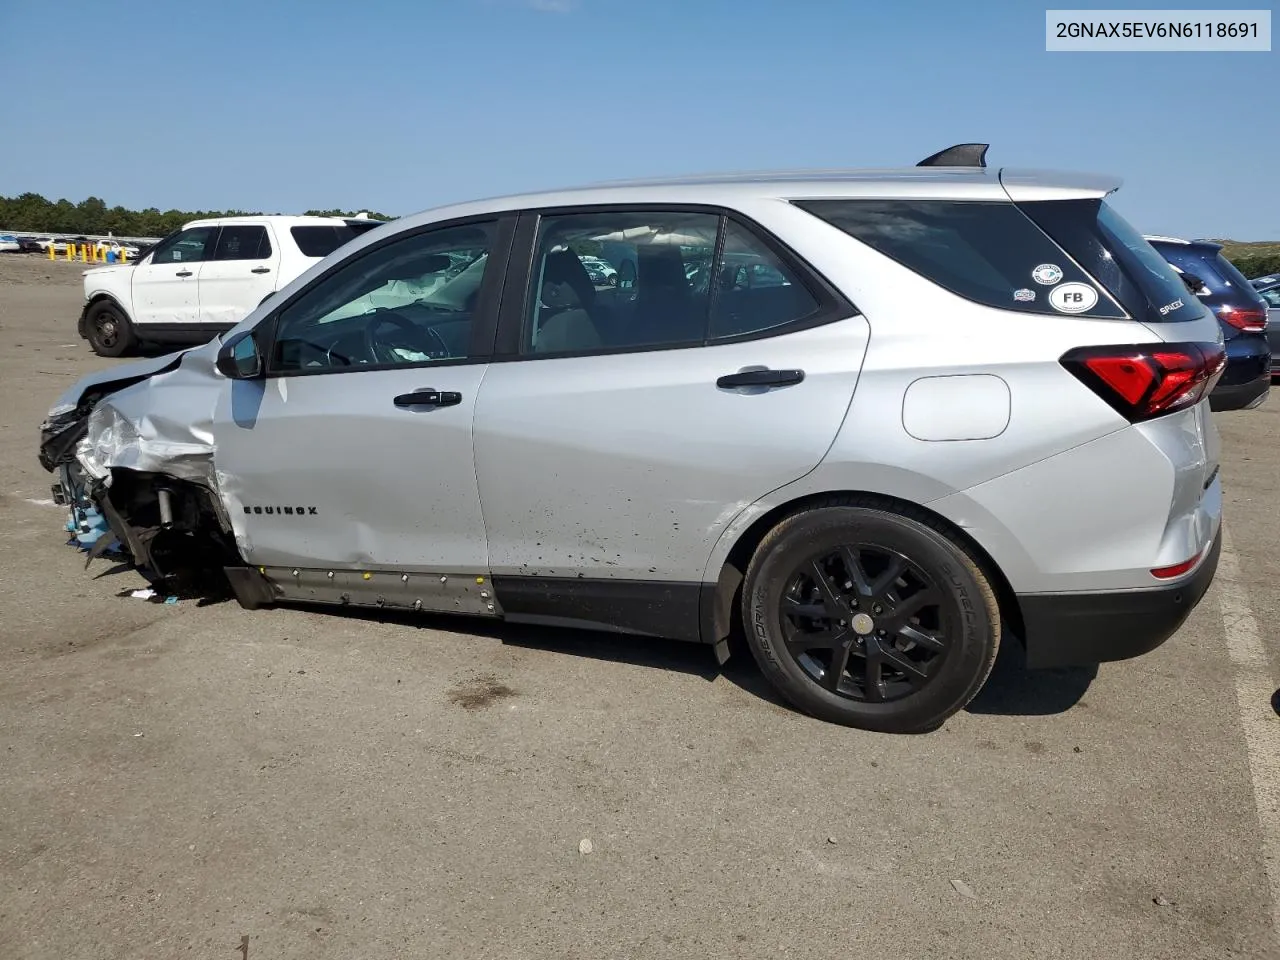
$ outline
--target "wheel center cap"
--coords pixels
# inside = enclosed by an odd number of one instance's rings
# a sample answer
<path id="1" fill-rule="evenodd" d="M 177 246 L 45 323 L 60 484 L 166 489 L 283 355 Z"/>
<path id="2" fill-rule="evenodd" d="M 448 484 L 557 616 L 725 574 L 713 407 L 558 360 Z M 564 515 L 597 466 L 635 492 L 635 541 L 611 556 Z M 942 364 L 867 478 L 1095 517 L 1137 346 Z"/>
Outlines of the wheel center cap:
<path id="1" fill-rule="evenodd" d="M 874 626 L 874 621 L 872 617 L 865 613 L 858 613 L 852 617 L 850 623 L 853 629 L 858 635 L 865 636 L 873 632 Z"/>

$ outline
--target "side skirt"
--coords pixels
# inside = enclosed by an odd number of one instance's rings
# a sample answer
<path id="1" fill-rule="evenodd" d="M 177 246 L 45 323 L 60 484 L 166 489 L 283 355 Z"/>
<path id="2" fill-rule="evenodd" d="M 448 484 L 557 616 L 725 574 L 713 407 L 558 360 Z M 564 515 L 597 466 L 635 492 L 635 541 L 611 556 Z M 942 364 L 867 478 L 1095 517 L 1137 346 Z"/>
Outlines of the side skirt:
<path id="1" fill-rule="evenodd" d="M 703 584 L 661 581 L 500 576 L 493 578 L 494 589 L 501 603 L 504 618 L 510 621 L 592 629 L 704 643 L 700 619 Z"/>
<path id="2" fill-rule="evenodd" d="M 228 567 L 224 570 L 242 608 L 255 609 L 277 603 L 314 603 L 488 616 L 512 622 L 597 630 L 723 646 L 724 634 L 709 621 L 724 620 L 723 610 L 717 618 L 712 600 L 717 585 L 683 582 L 503 576 L 489 578 L 465 574 L 405 573 L 396 571 L 273 567 Z"/>

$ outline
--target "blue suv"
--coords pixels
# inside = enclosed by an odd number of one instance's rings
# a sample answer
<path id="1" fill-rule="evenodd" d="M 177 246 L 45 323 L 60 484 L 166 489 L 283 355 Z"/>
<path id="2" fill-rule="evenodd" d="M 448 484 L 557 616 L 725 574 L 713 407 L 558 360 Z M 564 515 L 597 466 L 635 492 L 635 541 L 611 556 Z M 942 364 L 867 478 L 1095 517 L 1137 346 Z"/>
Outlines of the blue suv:
<path id="1" fill-rule="evenodd" d="M 1182 276 L 1188 287 L 1215 314 L 1223 333 L 1228 361 L 1222 377 L 1210 396 L 1211 410 L 1220 411 L 1254 408 L 1264 402 L 1269 393 L 1271 378 L 1271 351 L 1267 335 L 1267 304 L 1251 284 L 1221 252 L 1223 245 L 1207 240 L 1185 240 L 1167 237 L 1145 237 L 1148 241 Z"/>

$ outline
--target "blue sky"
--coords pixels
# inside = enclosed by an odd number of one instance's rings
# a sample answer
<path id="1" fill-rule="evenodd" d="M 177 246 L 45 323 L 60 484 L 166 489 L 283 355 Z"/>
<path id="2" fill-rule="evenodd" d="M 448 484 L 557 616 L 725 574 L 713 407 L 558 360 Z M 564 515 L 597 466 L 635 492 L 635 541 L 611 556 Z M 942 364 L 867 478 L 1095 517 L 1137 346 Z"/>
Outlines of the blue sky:
<path id="1" fill-rule="evenodd" d="M 1280 53 L 1046 53 L 1043 3 L 824 0 L 389 0 L 175 3 L 0 2 L 0 66 L 8 76 L 0 102 L 0 195 L 31 191 L 76 200 L 92 195 L 130 207 L 296 211 L 314 207 L 366 207 L 400 215 L 457 200 L 627 176 L 779 167 L 908 165 L 955 141 L 990 141 L 989 164 L 1102 171 L 1126 179 L 1115 203 L 1145 233 L 1280 240 L 1280 129 L 1274 112 L 1280 89 Z M 1199 9 L 1248 6 L 1197 1 Z"/>

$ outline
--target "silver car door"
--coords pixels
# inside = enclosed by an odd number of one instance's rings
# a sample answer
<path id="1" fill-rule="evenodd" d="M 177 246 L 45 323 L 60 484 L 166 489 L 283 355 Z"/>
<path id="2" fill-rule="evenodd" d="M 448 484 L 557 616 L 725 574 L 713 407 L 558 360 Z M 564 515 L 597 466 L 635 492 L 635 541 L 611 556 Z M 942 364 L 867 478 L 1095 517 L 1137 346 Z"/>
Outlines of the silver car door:
<path id="1" fill-rule="evenodd" d="M 215 465 L 243 556 L 256 565 L 481 574 L 487 571 L 486 545 L 473 464 L 472 416 L 493 338 L 494 311 L 511 231 L 506 226 L 490 220 L 419 229 L 361 248 L 284 301 L 258 328 L 268 360 L 266 378 L 230 381 L 217 414 Z M 442 263 L 463 257 L 469 265 L 442 284 L 437 282 Z"/>
<path id="2" fill-rule="evenodd" d="M 745 506 L 816 467 L 831 444 L 852 398 L 869 331 L 863 318 L 803 268 L 742 225 L 726 218 L 720 260 L 712 271 L 722 220 L 715 212 L 649 211 L 555 215 L 542 218 L 534 243 L 529 297 L 519 315 L 518 359 L 491 367 L 476 409 L 476 464 L 494 577 L 699 583 L 717 536 Z M 605 258 L 627 281 L 616 287 L 592 284 L 577 257 L 582 250 Z M 728 257 L 763 262 L 781 275 L 774 285 L 753 286 L 750 272 L 725 261 Z M 502 341 L 512 325 L 504 308 Z"/>

